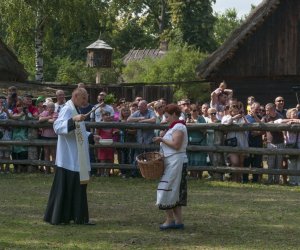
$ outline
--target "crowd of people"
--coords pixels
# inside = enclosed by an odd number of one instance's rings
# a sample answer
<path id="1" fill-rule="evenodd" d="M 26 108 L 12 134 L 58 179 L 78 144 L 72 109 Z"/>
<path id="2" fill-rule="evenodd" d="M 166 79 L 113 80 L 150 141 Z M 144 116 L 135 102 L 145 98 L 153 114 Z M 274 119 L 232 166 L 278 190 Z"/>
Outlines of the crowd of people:
<path id="1" fill-rule="evenodd" d="M 234 98 L 233 90 L 227 88 L 226 83 L 222 82 L 218 88 L 211 93 L 211 102 L 202 104 L 192 102 L 188 99 L 179 100 L 177 104 L 181 111 L 179 119 L 185 122 L 187 126 L 198 123 L 213 123 L 232 124 L 255 123 L 300 123 L 298 107 L 285 109 L 283 97 L 279 96 L 274 99 L 274 103 L 259 104 L 252 95 L 248 98 L 246 108 L 240 100 Z M 162 98 L 154 101 L 138 96 L 133 100 L 127 100 L 123 98 L 112 104 L 106 104 L 107 93 L 102 91 L 98 94 L 97 103 L 90 104 L 87 100 L 80 108 L 80 114 L 92 113 L 86 117 L 86 121 L 97 122 L 121 122 L 159 124 L 167 124 L 168 122 L 165 116 L 165 108 L 168 103 L 166 99 Z M 13 86 L 8 89 L 7 95 L 0 96 L 0 119 L 31 120 L 54 123 L 66 102 L 64 90 L 57 90 L 55 98 L 39 96 L 35 99 L 29 92 L 19 97 L 17 88 Z M 110 163 L 117 161 L 121 164 L 136 164 L 135 160 L 137 155 L 147 151 L 145 145 L 154 143 L 153 138 L 159 136 L 163 131 L 147 129 L 127 129 L 102 128 L 98 129 L 89 129 L 92 133 L 97 135 L 102 139 L 111 140 L 115 142 L 137 142 L 142 146 L 137 149 L 124 148 L 116 149 L 109 147 L 103 147 L 95 149 L 91 148 L 89 154 L 91 162 Z M 253 147 L 280 148 L 295 146 L 300 146 L 300 139 L 298 133 L 286 132 L 272 132 L 252 131 L 248 132 L 232 131 L 225 135 L 224 144 L 228 146 L 238 146 L 242 148 Z M 0 158 L 20 160 L 25 159 L 55 161 L 56 151 L 54 146 L 33 147 L 14 145 L 10 146 L 2 145 L 0 149 Z M 6 127 L 0 127 L 0 140 L 25 140 L 38 138 L 46 140 L 57 140 L 57 135 L 52 127 L 38 129 L 19 126 L 10 128 Z M 224 156 L 224 164 L 234 167 L 248 167 L 263 168 L 263 155 L 229 153 Z M 188 165 L 193 166 L 193 170 L 188 173 L 191 178 L 202 178 L 203 172 L 194 169 L 198 166 L 207 166 L 212 164 L 212 154 L 198 151 L 188 151 Z M 279 169 L 283 168 L 300 169 L 300 157 L 284 157 L 280 155 L 268 155 L 266 159 L 268 169 Z M 188 134 L 188 145 L 198 145 L 202 146 L 213 145 L 214 137 L 214 130 L 202 131 L 190 130 Z M 42 166 L 33 166 L 15 165 L 14 169 L 10 169 L 9 164 L 2 164 L 1 169 L 2 174 L 13 171 L 17 173 L 37 171 L 50 173 L 55 170 Z M 299 177 L 289 177 L 283 176 L 281 180 L 278 175 L 268 175 L 268 183 L 288 183 L 292 185 L 300 185 Z M 251 179 L 248 174 L 232 174 L 226 178 L 239 182 L 261 182 L 261 176 L 253 174 Z M 140 176 L 137 169 L 129 170 L 121 169 L 119 173 L 123 178 Z M 115 173 L 110 169 L 92 169 L 92 174 L 96 176 L 109 176 Z M 223 180 L 225 175 L 209 172 L 207 178 Z M 80 83 L 78 87 L 84 88 L 84 84 Z M 96 106 L 98 108 L 91 112 Z"/>

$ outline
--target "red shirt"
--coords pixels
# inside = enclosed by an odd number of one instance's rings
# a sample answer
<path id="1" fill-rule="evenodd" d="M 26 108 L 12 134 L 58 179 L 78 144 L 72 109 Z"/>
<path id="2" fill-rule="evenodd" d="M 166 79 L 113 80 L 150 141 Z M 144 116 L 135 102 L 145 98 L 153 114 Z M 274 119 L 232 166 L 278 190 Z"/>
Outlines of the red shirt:
<path id="1" fill-rule="evenodd" d="M 28 111 L 34 116 L 38 116 L 39 112 L 38 113 L 38 108 L 36 106 L 32 105 L 28 106 Z"/>

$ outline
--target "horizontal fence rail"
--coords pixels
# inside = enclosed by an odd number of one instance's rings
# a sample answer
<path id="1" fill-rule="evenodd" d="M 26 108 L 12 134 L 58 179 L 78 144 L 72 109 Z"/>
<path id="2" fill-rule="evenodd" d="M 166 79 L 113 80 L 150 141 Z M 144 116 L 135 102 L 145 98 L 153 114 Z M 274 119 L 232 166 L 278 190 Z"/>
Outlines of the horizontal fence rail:
<path id="1" fill-rule="evenodd" d="M 248 147 L 247 149 L 238 147 L 220 146 L 199 146 L 191 145 L 187 147 L 187 151 L 199 151 L 203 152 L 226 153 L 242 153 L 249 154 L 270 155 L 274 155 L 278 154 L 283 155 L 300 155 L 300 150 L 298 149 L 283 148 L 277 149 L 262 148 Z M 90 145 L 91 148 L 125 148 L 144 149 L 148 149 L 159 150 L 159 146 L 154 144 L 149 145 L 145 144 L 142 145 L 138 143 L 126 143 L 114 142 L 110 145 L 102 145 L 100 144 Z M 56 146 L 57 141 L 53 140 L 49 141 L 50 140 L 34 139 L 35 140 L 13 141 L 0 141 L 0 145 L 4 145 L 9 146 L 7 145 L 24 146 Z"/>
<path id="2" fill-rule="evenodd" d="M 300 176 L 300 171 L 295 170 L 277 169 L 247 168 L 242 168 L 222 166 L 222 160 L 224 157 L 224 153 L 239 153 L 265 155 L 299 155 L 300 149 L 293 149 L 283 148 L 279 149 L 259 148 L 250 147 L 246 148 L 223 146 L 224 134 L 230 131 L 266 131 L 279 132 L 288 131 L 297 133 L 300 132 L 300 124 L 282 124 L 256 123 L 252 124 L 231 125 L 217 124 L 195 124 L 187 126 L 189 132 L 197 130 L 204 132 L 208 131 L 214 131 L 214 145 L 206 146 L 189 145 L 187 151 L 199 151 L 213 154 L 213 166 L 188 166 L 189 170 L 209 171 L 223 173 L 239 173 L 262 174 L 270 174 L 279 175 L 283 174 Z M 135 123 L 109 122 L 103 122 L 99 123 L 93 122 L 86 122 L 87 129 L 104 128 L 131 129 L 136 129 L 149 130 L 156 129 L 167 130 L 167 125 Z M 10 120 L 0 120 L 0 127 L 12 128 L 17 127 L 25 127 L 33 129 L 52 127 L 53 124 L 45 122 L 39 122 L 35 120 L 20 121 Z M 13 146 L 28 146 L 32 147 L 43 146 L 56 146 L 57 140 L 50 140 L 32 138 L 22 141 L 11 140 L 7 141 L 0 140 L 0 145 Z M 159 150 L 159 145 L 155 144 L 147 145 L 136 143 L 125 143 L 115 142 L 108 146 L 100 144 L 90 145 L 91 148 L 105 148 L 110 147 L 117 148 L 150 149 L 155 151 Z M 8 160 L 0 159 L 0 164 L 8 163 L 13 164 L 18 164 L 38 166 L 48 166 L 55 167 L 54 163 L 50 161 L 32 160 Z M 120 164 L 98 163 L 92 163 L 93 168 L 131 169 L 135 169 L 137 167 L 132 164 Z"/>
<path id="3" fill-rule="evenodd" d="M 204 124 L 192 124 L 187 126 L 189 130 L 198 130 L 202 131 L 207 130 L 216 130 L 225 132 L 234 131 L 263 131 L 280 132 L 285 131 L 300 132 L 300 124 L 281 124 L 263 123 L 241 124 L 235 124 L 229 125 L 217 123 L 206 123 Z M 86 128 L 116 128 L 147 129 L 161 129 L 163 130 L 168 128 L 167 125 L 139 123 L 134 123 L 112 122 L 86 122 Z M 17 121 L 9 119 L 11 120 L 0 120 L 0 126 L 7 127 L 17 127 L 22 126 L 32 128 L 42 128 L 51 127 L 53 124 L 46 122 L 41 122 L 34 120 Z"/>

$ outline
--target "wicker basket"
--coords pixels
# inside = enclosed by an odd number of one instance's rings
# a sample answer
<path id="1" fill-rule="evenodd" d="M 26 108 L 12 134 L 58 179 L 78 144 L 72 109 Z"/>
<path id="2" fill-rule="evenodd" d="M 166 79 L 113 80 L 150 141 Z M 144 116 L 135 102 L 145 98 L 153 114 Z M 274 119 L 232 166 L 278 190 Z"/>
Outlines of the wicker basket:
<path id="1" fill-rule="evenodd" d="M 137 156 L 136 159 L 142 176 L 146 179 L 155 180 L 153 179 L 158 179 L 163 175 L 164 169 L 164 164 L 163 157 L 160 153 L 156 152 L 147 152 Z"/>

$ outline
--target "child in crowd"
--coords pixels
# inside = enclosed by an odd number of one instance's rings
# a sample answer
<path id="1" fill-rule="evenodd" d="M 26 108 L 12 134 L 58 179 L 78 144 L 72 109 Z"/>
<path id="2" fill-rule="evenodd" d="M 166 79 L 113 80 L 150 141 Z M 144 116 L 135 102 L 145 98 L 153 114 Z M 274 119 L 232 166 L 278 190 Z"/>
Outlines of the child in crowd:
<path id="1" fill-rule="evenodd" d="M 113 163 L 114 161 L 114 148 L 108 148 L 101 148 L 97 149 L 97 157 L 99 162 L 102 163 Z M 116 129 L 112 128 L 99 128 L 101 129 L 97 129 L 97 133 L 101 138 L 102 139 L 113 139 L 114 133 L 118 132 L 117 131 Z M 110 122 L 112 121 L 110 112 L 103 110 L 102 115 L 102 121 L 105 122 Z M 108 169 L 98 168 L 97 172 L 97 176 L 109 176 L 110 170 L 111 169 Z"/>
<path id="2" fill-rule="evenodd" d="M 247 114 L 250 114 L 251 109 L 251 105 L 255 102 L 255 100 L 254 96 L 249 96 L 247 99 L 247 105 L 246 110 L 247 108 Z"/>
<path id="3" fill-rule="evenodd" d="M 39 117 L 39 121 L 41 122 L 45 122 L 54 123 L 58 116 L 58 112 L 54 112 L 55 108 L 55 104 L 53 102 L 49 102 L 47 103 L 46 104 L 46 110 L 41 113 Z M 41 133 L 41 137 L 39 138 L 46 140 L 55 140 L 57 139 L 57 135 L 54 131 L 53 127 L 49 128 L 43 128 Z M 53 146 L 44 146 L 44 159 L 47 161 L 55 161 L 56 152 L 56 148 Z M 45 167 L 45 173 L 47 174 L 51 173 L 51 168 L 49 167 Z"/>

